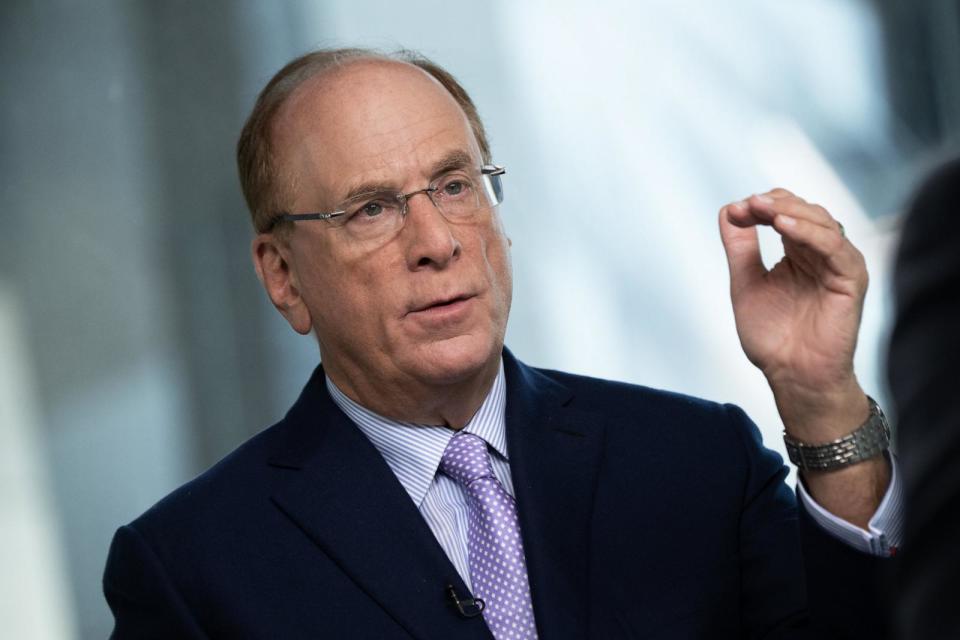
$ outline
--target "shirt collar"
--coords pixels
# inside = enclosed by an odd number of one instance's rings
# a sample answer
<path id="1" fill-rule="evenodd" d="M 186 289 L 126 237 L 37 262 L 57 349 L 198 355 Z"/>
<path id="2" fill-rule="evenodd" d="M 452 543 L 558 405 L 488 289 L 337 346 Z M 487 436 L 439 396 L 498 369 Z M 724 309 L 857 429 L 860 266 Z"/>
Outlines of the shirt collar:
<path id="1" fill-rule="evenodd" d="M 440 425 L 429 425 L 397 421 L 380 415 L 362 406 L 348 397 L 327 377 L 326 386 L 334 402 L 366 436 L 380 453 L 417 506 L 421 504 L 435 476 L 445 448 L 456 431 Z M 481 406 L 462 430 L 483 438 L 503 460 L 509 460 L 505 433 L 505 382 L 502 358 L 497 375 Z"/>

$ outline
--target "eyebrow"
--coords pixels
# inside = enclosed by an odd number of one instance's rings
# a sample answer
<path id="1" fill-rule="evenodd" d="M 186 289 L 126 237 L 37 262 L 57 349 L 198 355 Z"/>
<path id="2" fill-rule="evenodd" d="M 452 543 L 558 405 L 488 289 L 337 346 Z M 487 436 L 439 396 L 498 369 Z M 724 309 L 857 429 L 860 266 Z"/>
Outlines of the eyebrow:
<path id="1" fill-rule="evenodd" d="M 477 164 L 470 154 L 462 150 L 454 150 L 447 153 L 440 159 L 432 165 L 429 175 L 431 181 L 449 171 L 470 167 Z M 376 181 L 367 181 L 352 187 L 341 202 L 345 202 L 362 195 L 385 192 L 396 193 L 398 189 L 393 185 L 388 183 Z"/>

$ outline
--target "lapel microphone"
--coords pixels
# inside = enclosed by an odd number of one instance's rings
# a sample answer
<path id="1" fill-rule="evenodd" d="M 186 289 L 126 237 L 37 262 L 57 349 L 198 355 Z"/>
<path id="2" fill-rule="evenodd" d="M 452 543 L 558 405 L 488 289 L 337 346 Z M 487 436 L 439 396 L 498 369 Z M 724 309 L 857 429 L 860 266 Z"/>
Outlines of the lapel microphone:
<path id="1" fill-rule="evenodd" d="M 466 618 L 472 618 L 477 616 L 483 611 L 485 604 L 483 600 L 478 598 L 469 598 L 461 599 L 458 595 L 454 586 L 449 584 L 446 587 L 447 594 L 461 617 Z"/>

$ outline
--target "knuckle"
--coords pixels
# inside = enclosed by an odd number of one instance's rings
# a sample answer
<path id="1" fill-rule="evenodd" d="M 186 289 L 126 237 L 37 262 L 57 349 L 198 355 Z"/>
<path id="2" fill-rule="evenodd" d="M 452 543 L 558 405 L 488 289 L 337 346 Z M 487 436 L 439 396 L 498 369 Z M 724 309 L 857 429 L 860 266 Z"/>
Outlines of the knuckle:
<path id="1" fill-rule="evenodd" d="M 844 248 L 845 240 L 841 235 L 830 233 L 827 238 L 826 242 L 828 251 L 832 254 L 840 252 Z"/>
<path id="2" fill-rule="evenodd" d="M 791 196 L 780 200 L 780 207 L 782 211 L 799 219 L 805 219 L 804 213 L 805 203 L 794 196 Z"/>
<path id="3" fill-rule="evenodd" d="M 770 206 L 772 210 L 778 213 L 790 213 L 792 210 L 792 201 L 788 198 L 776 198 Z"/>
<path id="4" fill-rule="evenodd" d="M 809 205 L 814 212 L 815 212 L 821 217 L 828 220 L 832 218 L 829 212 L 826 208 L 819 204 L 812 203 Z"/>

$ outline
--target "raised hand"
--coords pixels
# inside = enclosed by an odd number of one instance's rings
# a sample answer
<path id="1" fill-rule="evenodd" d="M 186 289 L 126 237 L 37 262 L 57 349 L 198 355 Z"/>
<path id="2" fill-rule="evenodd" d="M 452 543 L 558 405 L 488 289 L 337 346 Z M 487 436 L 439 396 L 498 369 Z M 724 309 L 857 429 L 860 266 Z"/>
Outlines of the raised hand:
<path id="1" fill-rule="evenodd" d="M 776 189 L 726 206 L 720 210 L 720 230 L 730 269 L 732 302 L 738 334 L 746 356 L 764 373 L 771 387 L 785 428 L 796 439 L 813 444 L 825 443 L 853 432 L 868 417 L 870 407 L 853 371 L 853 359 L 868 280 L 863 254 L 844 236 L 843 228 L 823 207 L 809 203 L 785 189 Z M 785 255 L 772 269 L 766 269 L 760 256 L 757 225 L 771 226 L 782 238 Z M 886 488 L 886 463 L 881 459 L 875 464 L 864 463 L 844 472 L 850 475 L 864 475 L 869 467 L 880 473 L 864 491 L 872 496 Z M 812 481 L 810 489 L 826 502 L 839 486 L 822 485 L 831 490 L 817 494 Z M 873 510 L 861 502 L 856 514 L 869 516 Z M 804 474 L 809 480 L 818 474 Z M 834 512 L 848 518 L 851 514 Z M 848 511 L 843 504 L 838 511 Z"/>

